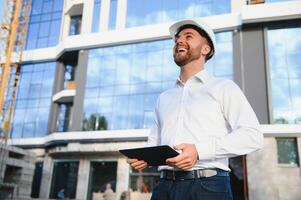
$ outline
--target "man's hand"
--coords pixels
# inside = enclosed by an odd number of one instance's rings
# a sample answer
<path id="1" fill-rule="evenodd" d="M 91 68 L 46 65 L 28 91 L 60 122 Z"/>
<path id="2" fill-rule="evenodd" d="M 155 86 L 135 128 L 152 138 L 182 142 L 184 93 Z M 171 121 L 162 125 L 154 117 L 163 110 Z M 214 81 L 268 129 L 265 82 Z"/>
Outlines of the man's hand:
<path id="1" fill-rule="evenodd" d="M 166 162 L 168 165 L 179 168 L 179 169 L 186 170 L 192 168 L 195 164 L 198 158 L 198 155 L 197 150 L 194 144 L 180 144 L 173 147 L 177 150 L 182 150 L 182 153 L 175 157 L 167 159 Z"/>
<path id="2" fill-rule="evenodd" d="M 144 169 L 148 166 L 147 162 L 143 161 L 145 160 L 131 159 L 127 159 L 127 163 L 129 164 L 136 170 L 142 171 Z"/>

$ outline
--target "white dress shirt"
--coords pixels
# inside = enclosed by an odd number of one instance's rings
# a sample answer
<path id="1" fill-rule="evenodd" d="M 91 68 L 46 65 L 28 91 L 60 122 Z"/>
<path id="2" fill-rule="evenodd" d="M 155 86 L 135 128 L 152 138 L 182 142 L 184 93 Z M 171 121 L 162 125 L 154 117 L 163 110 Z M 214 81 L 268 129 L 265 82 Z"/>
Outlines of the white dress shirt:
<path id="1" fill-rule="evenodd" d="M 213 168 L 217 168 L 229 171 L 228 162 L 228 158 L 240 155 L 244 155 L 263 147 L 263 134 L 261 133 L 259 123 L 253 110 L 241 90 L 233 81 L 214 77 L 208 74 L 205 69 L 190 78 L 185 84 L 178 79 L 174 87 L 164 92 L 159 96 L 155 110 L 154 123 L 148 138 L 148 146 L 165 145 L 174 146 L 183 143 L 188 143 L 195 144 L 198 154 L 199 159 L 192 169 Z M 160 166 L 158 170 L 167 169 L 174 169 L 169 166 Z"/>

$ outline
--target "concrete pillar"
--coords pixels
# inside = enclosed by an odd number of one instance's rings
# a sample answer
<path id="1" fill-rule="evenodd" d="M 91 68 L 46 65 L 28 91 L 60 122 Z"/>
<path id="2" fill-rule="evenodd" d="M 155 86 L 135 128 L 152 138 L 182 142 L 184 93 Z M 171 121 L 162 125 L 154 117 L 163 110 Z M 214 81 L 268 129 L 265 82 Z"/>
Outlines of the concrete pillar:
<path id="1" fill-rule="evenodd" d="M 25 155 L 23 159 L 22 160 L 16 159 L 17 163 L 22 164 L 22 168 L 20 171 L 18 185 L 18 196 L 22 197 L 26 197 L 29 198 L 31 193 L 31 189 L 33 178 L 35 166 L 35 159 L 33 156 L 29 155 Z"/>
<path id="2" fill-rule="evenodd" d="M 83 3 L 84 3 L 83 7 L 82 22 L 81 34 L 87 34 L 91 33 L 92 22 L 93 18 L 93 11 L 94 1 L 88 0 L 84 0 Z"/>
<path id="3" fill-rule="evenodd" d="M 85 159 L 80 159 L 78 174 L 77 184 L 76 195 L 76 199 L 81 200 L 85 200 L 87 197 L 88 187 L 89 183 L 90 165 L 90 161 Z"/>
<path id="4" fill-rule="evenodd" d="M 54 83 L 53 84 L 53 94 L 55 94 L 59 92 L 63 89 L 64 83 L 64 64 L 60 62 L 57 62 L 56 66 Z M 57 116 L 59 111 L 59 107 L 57 103 L 54 103 L 52 102 L 50 110 L 48 125 L 48 133 L 52 133 L 56 131 L 57 121 Z"/>
<path id="5" fill-rule="evenodd" d="M 78 63 L 75 74 L 76 90 L 76 94 L 74 98 L 73 105 L 73 110 L 71 116 L 71 121 L 69 129 L 69 131 L 80 131 L 82 122 L 83 112 L 84 95 L 85 87 L 87 70 L 88 60 L 88 50 L 80 50 L 79 52 L 78 59 Z"/>
<path id="6" fill-rule="evenodd" d="M 116 19 L 117 17 L 116 22 L 116 29 L 121 29 L 125 28 L 126 20 L 126 15 L 127 5 L 127 1 L 125 0 L 121 0 L 117 1 L 117 14 Z"/>
<path id="7" fill-rule="evenodd" d="M 126 158 L 120 157 L 119 159 L 118 157 L 117 175 L 116 193 L 117 198 L 118 200 L 120 196 L 123 191 L 127 191 L 128 190 L 129 178 L 129 168 L 130 170 L 128 163 L 126 162 Z"/>
<path id="8" fill-rule="evenodd" d="M 50 193 L 51 181 L 53 169 L 53 162 L 52 158 L 47 155 L 46 155 L 44 159 L 43 168 L 41 184 L 40 191 L 40 198 L 43 198 L 48 199 Z"/>
<path id="9" fill-rule="evenodd" d="M 6 163 L 4 162 L 7 158 L 8 156 L 8 152 L 3 144 L 0 144 L 0 160 L 1 158 L 0 163 L 0 181 L 2 181 L 4 179 L 6 167 Z"/>
<path id="10" fill-rule="evenodd" d="M 269 117 L 268 91 L 266 68 L 266 62 L 265 51 L 266 53 L 265 44 L 264 30 L 261 24 L 253 24 L 249 25 L 242 26 L 242 36 L 240 41 L 242 44 L 242 58 L 243 62 L 241 67 L 244 68 L 241 70 L 242 74 L 242 80 L 243 90 L 246 96 L 254 110 L 261 124 L 267 124 L 270 122 Z"/>
<path id="11" fill-rule="evenodd" d="M 100 24 L 99 28 L 100 32 L 104 32 L 108 30 L 109 22 L 109 18 L 110 4 L 110 0 L 102 0 L 101 3 L 101 7 L 100 20 Z"/>

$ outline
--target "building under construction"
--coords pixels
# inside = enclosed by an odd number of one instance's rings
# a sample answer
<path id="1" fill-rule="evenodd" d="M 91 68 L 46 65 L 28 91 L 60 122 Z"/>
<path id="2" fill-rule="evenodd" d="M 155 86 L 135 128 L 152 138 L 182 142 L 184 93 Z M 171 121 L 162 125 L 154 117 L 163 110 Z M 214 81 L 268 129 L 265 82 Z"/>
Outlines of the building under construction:
<path id="1" fill-rule="evenodd" d="M 301 144 L 301 0 L 269 0 L 263 1 L 241 0 L 155 0 L 151 1 L 133 0 L 33 0 L 31 1 L 7 1 L 3 17 L 1 31 L 1 133 L 2 143 L 1 166 L 7 166 L 6 175 L 17 174 L 21 177 L 19 182 L 11 178 L 4 178 L 5 171 L 1 171 L 1 184 L 9 186 L 8 192 L 1 189 L 1 194 L 7 198 L 23 198 L 56 199 L 62 192 L 66 198 L 88 200 L 104 199 L 107 188 L 111 188 L 117 200 L 126 196 L 131 199 L 148 200 L 158 179 L 158 172 L 153 167 L 141 172 L 131 169 L 126 162 L 126 158 L 119 154 L 118 149 L 141 147 L 145 145 L 149 128 L 152 126 L 152 116 L 158 94 L 173 86 L 179 73 L 178 68 L 173 62 L 172 53 L 173 42 L 169 35 L 168 27 L 176 20 L 188 18 L 201 18 L 213 28 L 217 39 L 217 48 L 215 56 L 206 65 L 206 70 L 213 75 L 233 80 L 238 84 L 248 99 L 259 119 L 264 136 L 264 149 L 249 155 L 230 159 L 232 191 L 235 199 L 265 200 L 270 199 L 301 199 L 301 170 L 300 166 Z M 13 165 L 11 159 L 28 164 Z"/>

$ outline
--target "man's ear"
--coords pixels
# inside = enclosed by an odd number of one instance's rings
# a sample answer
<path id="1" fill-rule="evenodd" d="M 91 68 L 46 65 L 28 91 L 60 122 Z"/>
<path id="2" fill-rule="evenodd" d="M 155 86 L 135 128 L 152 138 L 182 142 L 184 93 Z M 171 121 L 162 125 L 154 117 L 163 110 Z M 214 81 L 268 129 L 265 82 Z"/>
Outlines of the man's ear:
<path id="1" fill-rule="evenodd" d="M 207 55 L 210 53 L 211 49 L 211 48 L 208 44 L 204 44 L 201 49 L 201 53 L 206 56 Z"/>

